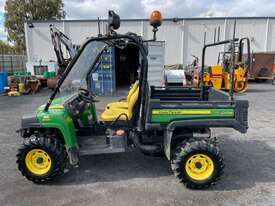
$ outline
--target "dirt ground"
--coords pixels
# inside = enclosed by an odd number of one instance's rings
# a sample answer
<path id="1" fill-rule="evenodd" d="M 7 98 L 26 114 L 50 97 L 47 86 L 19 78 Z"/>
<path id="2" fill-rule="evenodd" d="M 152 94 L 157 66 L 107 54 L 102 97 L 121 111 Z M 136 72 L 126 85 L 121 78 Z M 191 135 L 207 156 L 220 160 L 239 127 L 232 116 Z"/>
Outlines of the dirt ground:
<path id="1" fill-rule="evenodd" d="M 247 134 L 243 135 L 231 129 L 215 129 L 224 157 L 226 166 L 224 175 L 217 185 L 207 190 L 195 191 L 187 189 L 178 183 L 171 170 L 168 161 L 164 158 L 145 156 L 137 151 L 132 153 L 106 155 L 88 156 L 81 158 L 80 167 L 69 171 L 54 183 L 47 185 L 36 185 L 26 180 L 18 171 L 15 157 L 17 149 L 22 140 L 15 132 L 20 126 L 20 119 L 23 114 L 33 112 L 39 104 L 45 103 L 49 93 L 45 91 L 33 96 L 12 97 L 0 96 L 0 205 L 21 205 L 25 206 L 38 205 L 98 205 L 111 206 L 148 205 L 152 206 L 181 205 L 223 205 L 227 206 L 246 205 L 275 205 L 275 87 L 269 83 L 263 84 L 251 83 L 247 93 L 239 96 L 239 98 L 248 99 L 250 103 L 249 114 L 249 130 Z M 108 98 L 104 98 L 103 102 L 99 106 L 103 108 Z"/>

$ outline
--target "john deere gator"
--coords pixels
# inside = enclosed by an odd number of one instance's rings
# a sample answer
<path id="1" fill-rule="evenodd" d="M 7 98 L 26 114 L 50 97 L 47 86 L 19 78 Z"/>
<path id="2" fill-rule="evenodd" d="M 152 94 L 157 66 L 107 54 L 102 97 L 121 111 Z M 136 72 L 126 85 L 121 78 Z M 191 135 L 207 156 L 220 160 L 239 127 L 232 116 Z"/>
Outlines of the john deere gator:
<path id="1" fill-rule="evenodd" d="M 248 101 L 235 99 L 227 93 L 202 85 L 201 88 L 165 87 L 157 87 L 149 84 L 147 79 L 148 69 L 148 62 L 147 57 L 148 53 L 147 42 L 156 40 L 156 35 L 162 19 L 159 11 L 155 11 L 151 14 L 150 23 L 153 27 L 153 39 L 146 40 L 134 33 L 119 34 L 115 31 L 120 27 L 120 17 L 112 11 L 109 11 L 109 30 L 107 34 L 89 38 L 79 49 L 76 55 L 68 65 L 52 95 L 46 103 L 38 108 L 33 114 L 22 116 L 22 126 L 19 131 L 24 141 L 17 154 L 17 162 L 19 171 L 29 180 L 35 183 L 46 183 L 54 180 L 58 176 L 62 175 L 67 164 L 78 165 L 80 156 L 111 153 L 119 153 L 133 150 L 133 147 L 148 155 L 165 155 L 176 177 L 189 188 L 206 188 L 215 183 L 223 172 L 224 164 L 220 149 L 211 133 L 211 128 L 222 127 L 232 128 L 242 133 L 246 133 L 248 126 Z M 118 47 L 122 49 L 129 44 L 134 45 L 139 51 L 138 77 L 124 100 L 109 103 L 98 118 L 96 108 L 99 100 L 94 94 L 90 86 L 92 81 L 91 74 L 97 70 L 101 54 L 110 47 Z"/>

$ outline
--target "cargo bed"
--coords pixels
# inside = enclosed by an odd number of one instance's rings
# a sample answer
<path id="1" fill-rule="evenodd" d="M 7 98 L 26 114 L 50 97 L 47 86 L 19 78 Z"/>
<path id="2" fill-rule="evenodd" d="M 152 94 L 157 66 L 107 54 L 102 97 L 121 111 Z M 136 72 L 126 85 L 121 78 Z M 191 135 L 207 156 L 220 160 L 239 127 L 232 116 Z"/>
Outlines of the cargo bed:
<path id="1" fill-rule="evenodd" d="M 147 129 L 154 129 L 158 128 L 162 130 L 165 126 L 168 129 L 172 127 L 186 127 L 191 128 L 204 127 L 226 127 L 233 128 L 243 133 L 247 132 L 248 126 L 248 100 L 230 100 L 229 95 L 222 91 L 206 87 L 203 98 L 201 96 L 200 89 L 194 88 L 174 87 L 170 88 L 158 87 L 150 87 L 149 97 L 147 103 L 147 110 L 146 125 Z"/>

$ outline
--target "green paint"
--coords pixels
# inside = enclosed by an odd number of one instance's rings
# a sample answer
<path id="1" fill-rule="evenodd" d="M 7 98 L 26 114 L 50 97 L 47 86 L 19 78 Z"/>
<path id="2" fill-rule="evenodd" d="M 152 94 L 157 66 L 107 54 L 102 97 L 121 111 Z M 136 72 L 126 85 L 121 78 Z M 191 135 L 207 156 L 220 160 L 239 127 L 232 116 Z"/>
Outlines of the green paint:
<path id="1" fill-rule="evenodd" d="M 74 124 L 70 113 L 65 109 L 64 104 L 64 102 L 71 96 L 67 96 L 67 97 L 58 98 L 54 99 L 49 109 L 45 113 L 44 109 L 45 105 L 41 105 L 37 110 L 37 117 L 39 121 L 44 127 L 49 128 L 55 128 L 60 130 L 63 136 L 65 143 L 66 146 L 70 148 L 71 147 L 78 147 L 76 133 Z M 89 117 L 92 116 L 93 120 L 93 121 L 97 121 L 96 113 L 95 109 L 96 109 L 94 104 L 91 104 L 83 113 L 80 118 L 84 125 L 89 123 Z"/>
<path id="2" fill-rule="evenodd" d="M 167 123 L 176 120 L 198 119 L 224 119 L 233 118 L 234 116 L 234 109 L 232 108 L 223 108 L 219 109 L 153 109 L 152 111 L 152 115 L 151 122 L 154 123 Z"/>
<path id="3" fill-rule="evenodd" d="M 91 105 L 92 108 L 91 109 L 93 117 L 94 122 L 97 122 L 98 121 L 97 116 L 95 104 L 94 103 L 92 104 Z"/>
<path id="4" fill-rule="evenodd" d="M 89 119 L 91 115 L 94 123 L 95 122 L 97 121 L 96 109 L 94 104 L 90 104 L 90 106 L 81 114 L 80 118 L 83 124 L 86 125 L 89 123 Z"/>
<path id="5" fill-rule="evenodd" d="M 47 112 L 41 111 L 37 113 L 37 117 L 39 121 L 44 127 L 49 128 L 55 128 L 60 130 L 63 136 L 66 146 L 70 147 L 74 147 L 78 145 L 77 144 L 75 129 L 72 118 L 71 117 L 69 113 L 64 109 L 49 109 Z"/>

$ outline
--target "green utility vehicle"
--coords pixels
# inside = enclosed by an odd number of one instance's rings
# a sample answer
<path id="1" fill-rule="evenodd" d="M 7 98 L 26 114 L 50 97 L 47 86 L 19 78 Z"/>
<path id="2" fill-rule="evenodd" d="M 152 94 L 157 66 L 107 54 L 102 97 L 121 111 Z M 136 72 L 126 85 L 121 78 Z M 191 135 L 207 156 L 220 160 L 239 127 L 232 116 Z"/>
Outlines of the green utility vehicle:
<path id="1" fill-rule="evenodd" d="M 215 183 L 221 175 L 224 167 L 222 156 L 210 129 L 217 127 L 226 127 L 235 129 L 242 133 L 246 133 L 248 126 L 248 101 L 233 99 L 229 94 L 202 85 L 201 88 L 165 87 L 149 86 L 147 79 L 148 70 L 147 53 L 148 41 L 155 41 L 158 28 L 161 24 L 161 14 L 157 11 L 153 12 L 150 19 L 154 34 L 152 40 L 144 40 L 139 36 L 133 33 L 119 34 L 114 31 L 120 27 L 120 17 L 112 11 L 109 11 L 109 29 L 108 34 L 90 38 L 79 48 L 78 52 L 66 69 L 55 90 L 46 104 L 39 107 L 34 114 L 23 116 L 22 121 L 22 127 L 19 131 L 24 139 L 24 143 L 19 149 L 17 155 L 18 169 L 27 179 L 36 183 L 47 183 L 62 174 L 67 164 L 77 165 L 82 155 L 88 155 L 127 152 L 136 148 L 148 155 L 165 155 L 171 163 L 172 170 L 178 179 L 189 188 L 205 188 Z M 109 103 L 99 119 L 96 112 L 97 99 L 90 87 L 92 81 L 91 74 L 97 70 L 102 53 L 110 47 L 118 47 L 122 49 L 128 45 L 134 45 L 139 51 L 138 77 L 125 100 Z M 206 48 L 213 45 L 205 45 L 203 51 L 203 60 Z"/>

